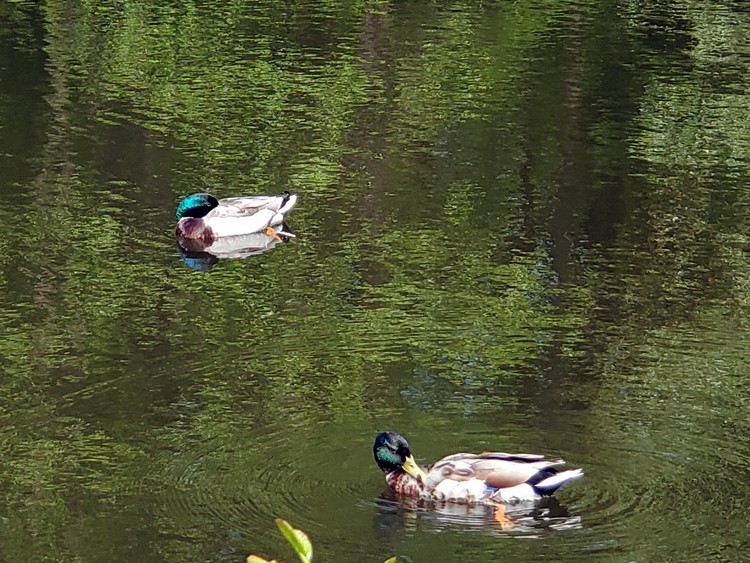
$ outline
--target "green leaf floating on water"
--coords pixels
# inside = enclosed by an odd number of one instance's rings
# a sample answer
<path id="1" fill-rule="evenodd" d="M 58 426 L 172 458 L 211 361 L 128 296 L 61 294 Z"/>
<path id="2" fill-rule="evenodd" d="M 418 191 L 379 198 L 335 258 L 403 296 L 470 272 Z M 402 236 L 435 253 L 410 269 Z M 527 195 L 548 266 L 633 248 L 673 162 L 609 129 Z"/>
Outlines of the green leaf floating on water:
<path id="1" fill-rule="evenodd" d="M 307 534 L 300 530 L 294 528 L 286 521 L 278 517 L 275 521 L 277 525 L 282 533 L 292 546 L 303 563 L 309 563 L 312 561 L 313 551 L 312 545 Z"/>

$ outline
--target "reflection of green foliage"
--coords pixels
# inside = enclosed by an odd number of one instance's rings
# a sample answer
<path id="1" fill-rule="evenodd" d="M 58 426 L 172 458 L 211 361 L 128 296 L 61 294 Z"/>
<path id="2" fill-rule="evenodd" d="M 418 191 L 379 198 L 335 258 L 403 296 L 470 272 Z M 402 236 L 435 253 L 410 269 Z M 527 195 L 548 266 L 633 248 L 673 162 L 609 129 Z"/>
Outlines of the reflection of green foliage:
<path id="1" fill-rule="evenodd" d="M 199 6 L 188 4 L 179 9 L 168 4 L 126 3 L 122 14 L 115 14 L 103 4 L 81 14 L 78 29 L 81 38 L 96 39 L 74 45 L 60 42 L 59 55 L 66 66 L 87 68 L 80 87 L 97 107 L 98 118 L 114 122 L 133 116 L 147 127 L 178 137 L 188 150 L 199 155 L 207 168 L 238 166 L 257 179 L 260 171 L 281 161 L 290 151 L 303 151 L 319 159 L 318 173 L 324 173 L 341 155 L 341 141 L 355 105 L 366 102 L 364 75 L 348 49 L 332 50 L 331 56 L 311 53 L 288 37 L 288 14 L 276 20 L 277 3 L 237 4 L 215 2 Z M 50 31 L 62 40 L 67 38 L 70 13 L 55 10 L 54 3 L 48 14 Z M 343 26 L 362 12 L 357 3 L 342 3 L 336 14 Z M 209 183 L 221 183 L 227 179 L 219 176 L 206 178 Z M 312 14 L 312 18 L 328 16 L 323 6 L 320 14 Z M 336 41 L 337 29 L 330 29 L 331 41 Z M 329 172 L 321 180 L 332 182 Z"/>

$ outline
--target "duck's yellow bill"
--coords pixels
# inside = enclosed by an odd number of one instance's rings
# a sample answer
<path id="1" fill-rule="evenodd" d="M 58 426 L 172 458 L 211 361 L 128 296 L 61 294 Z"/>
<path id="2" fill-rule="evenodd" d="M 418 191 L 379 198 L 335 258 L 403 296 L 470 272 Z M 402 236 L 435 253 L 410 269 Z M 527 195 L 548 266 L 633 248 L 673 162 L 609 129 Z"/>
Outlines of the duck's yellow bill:
<path id="1" fill-rule="evenodd" d="M 407 457 L 402 467 L 404 471 L 416 479 L 423 484 L 427 477 L 427 475 L 422 468 L 418 466 L 413 457 L 411 456 Z"/>

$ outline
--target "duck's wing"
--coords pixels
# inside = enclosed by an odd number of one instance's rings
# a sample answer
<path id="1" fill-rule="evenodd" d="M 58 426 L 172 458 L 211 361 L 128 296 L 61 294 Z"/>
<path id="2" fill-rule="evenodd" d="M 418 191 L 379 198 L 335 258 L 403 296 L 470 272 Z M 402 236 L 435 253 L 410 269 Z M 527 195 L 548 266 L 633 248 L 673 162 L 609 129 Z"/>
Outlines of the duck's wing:
<path id="1" fill-rule="evenodd" d="M 512 487 L 526 482 L 534 477 L 543 469 L 564 465 L 563 459 L 547 459 L 543 456 L 532 454 L 510 454 L 499 452 L 489 452 L 480 454 L 459 453 L 443 458 L 431 467 L 425 483 L 428 489 L 434 489 L 447 480 L 458 482 L 477 479 L 483 482 L 489 487 L 497 489 Z"/>
<path id="2" fill-rule="evenodd" d="M 271 210 L 274 214 L 280 212 L 285 205 L 287 198 L 284 196 L 244 196 L 242 197 L 234 197 L 221 199 L 218 206 L 211 210 L 207 217 L 213 218 L 226 217 L 249 217 L 263 210 Z"/>

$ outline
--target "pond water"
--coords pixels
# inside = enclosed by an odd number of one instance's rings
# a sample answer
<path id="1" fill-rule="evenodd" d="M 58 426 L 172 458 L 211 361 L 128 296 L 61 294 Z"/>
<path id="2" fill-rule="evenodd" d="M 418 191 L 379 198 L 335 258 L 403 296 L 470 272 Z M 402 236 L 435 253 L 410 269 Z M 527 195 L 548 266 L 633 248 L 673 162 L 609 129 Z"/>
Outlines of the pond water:
<path id="1" fill-rule="evenodd" d="M 750 12 L 743 3 L 679 1 L 668 3 L 569 1 L 490 2 L 171 2 L 49 1 L 0 3 L 0 201 L 6 233 L 0 241 L 0 483 L 0 559 L 7 561 L 242 561 L 249 553 L 294 560 L 272 520 L 279 516 L 310 533 L 318 561 L 421 561 L 742 560 L 749 553 L 750 392 Z M 458 451 L 528 451 L 562 456 L 586 478 L 559 491 L 554 500 L 502 530 L 483 509 L 429 511 L 390 497 L 372 455 L 372 439 L 385 428 L 405 434 L 423 464 Z M 219 196 L 290 191 L 301 196 L 287 223 L 297 238 L 240 261 L 181 254 L 174 238 L 174 209 L 183 196 L 206 189 Z"/>

